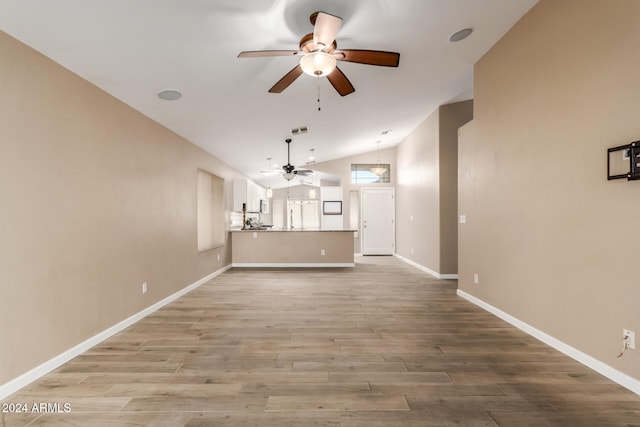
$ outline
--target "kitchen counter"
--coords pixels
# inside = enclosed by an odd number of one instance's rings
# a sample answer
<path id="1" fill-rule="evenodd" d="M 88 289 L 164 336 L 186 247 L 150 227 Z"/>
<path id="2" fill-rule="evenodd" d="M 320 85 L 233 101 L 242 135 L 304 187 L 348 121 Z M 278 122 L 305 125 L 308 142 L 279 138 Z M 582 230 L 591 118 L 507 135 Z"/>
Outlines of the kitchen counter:
<path id="1" fill-rule="evenodd" d="M 232 234 L 232 267 L 354 267 L 354 230 L 302 229 L 267 229 L 230 230 Z"/>

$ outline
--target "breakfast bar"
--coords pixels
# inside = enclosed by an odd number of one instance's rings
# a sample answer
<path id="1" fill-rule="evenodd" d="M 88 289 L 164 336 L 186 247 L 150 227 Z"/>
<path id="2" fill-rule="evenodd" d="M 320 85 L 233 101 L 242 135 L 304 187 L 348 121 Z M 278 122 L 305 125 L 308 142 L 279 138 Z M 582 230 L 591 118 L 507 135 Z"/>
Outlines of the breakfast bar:
<path id="1" fill-rule="evenodd" d="M 231 230 L 232 236 L 232 267 L 354 267 L 354 230 L 295 229 L 248 229 L 246 230 Z"/>

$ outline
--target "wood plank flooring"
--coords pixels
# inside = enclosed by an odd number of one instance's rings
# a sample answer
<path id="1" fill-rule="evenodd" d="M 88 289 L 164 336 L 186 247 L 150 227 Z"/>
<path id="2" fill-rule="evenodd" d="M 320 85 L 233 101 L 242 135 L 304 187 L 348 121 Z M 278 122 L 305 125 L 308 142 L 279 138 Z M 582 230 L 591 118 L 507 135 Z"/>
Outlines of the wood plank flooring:
<path id="1" fill-rule="evenodd" d="M 232 269 L 57 369 L 3 402 L 26 403 L 31 411 L 25 414 L 1 414 L 0 426 L 317 426 L 368 427 L 387 426 L 640 426 L 640 397 L 532 338 L 457 296 L 455 281 L 440 281 L 392 257 L 357 257 L 355 269 Z M 60 404 L 61 413 L 31 413 L 33 403 Z"/>

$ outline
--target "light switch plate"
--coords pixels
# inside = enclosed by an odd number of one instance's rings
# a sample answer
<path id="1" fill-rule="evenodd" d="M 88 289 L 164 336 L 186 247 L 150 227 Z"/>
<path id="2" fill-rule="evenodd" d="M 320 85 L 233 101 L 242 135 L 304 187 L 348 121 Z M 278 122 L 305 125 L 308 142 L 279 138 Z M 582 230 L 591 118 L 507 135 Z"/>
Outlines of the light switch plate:
<path id="1" fill-rule="evenodd" d="M 459 223 L 464 224 L 467 222 L 467 218 L 466 215 L 460 215 L 459 218 Z"/>
<path id="2" fill-rule="evenodd" d="M 635 348 L 635 333 L 632 331 L 627 329 L 623 329 L 623 338 L 627 336 L 627 342 L 628 348 L 634 350 Z"/>

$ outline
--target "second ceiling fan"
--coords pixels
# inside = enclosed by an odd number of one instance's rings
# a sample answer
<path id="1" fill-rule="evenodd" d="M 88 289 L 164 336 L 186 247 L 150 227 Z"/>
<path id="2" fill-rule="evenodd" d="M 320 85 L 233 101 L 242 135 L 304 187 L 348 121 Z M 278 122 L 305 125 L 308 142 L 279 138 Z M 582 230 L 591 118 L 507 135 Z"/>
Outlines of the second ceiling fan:
<path id="1" fill-rule="evenodd" d="M 309 18 L 314 27 L 314 31 L 302 37 L 299 44 L 299 50 L 278 50 L 244 51 L 239 54 L 239 58 L 255 57 L 300 56 L 300 63 L 291 70 L 270 89 L 269 93 L 280 93 L 295 81 L 298 77 L 304 73 L 317 77 L 326 77 L 339 94 L 343 96 L 353 93 L 355 89 L 347 77 L 337 66 L 337 61 L 343 61 L 371 65 L 394 67 L 399 65 L 399 53 L 386 51 L 351 49 L 337 49 L 336 36 L 342 22 L 342 18 L 323 12 L 315 12 Z"/>

